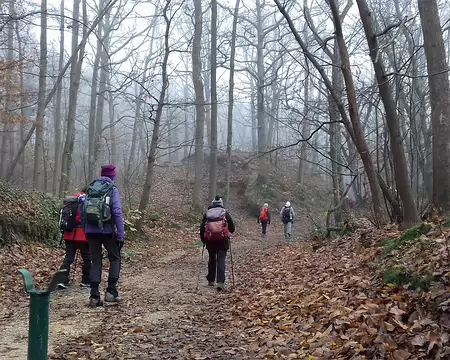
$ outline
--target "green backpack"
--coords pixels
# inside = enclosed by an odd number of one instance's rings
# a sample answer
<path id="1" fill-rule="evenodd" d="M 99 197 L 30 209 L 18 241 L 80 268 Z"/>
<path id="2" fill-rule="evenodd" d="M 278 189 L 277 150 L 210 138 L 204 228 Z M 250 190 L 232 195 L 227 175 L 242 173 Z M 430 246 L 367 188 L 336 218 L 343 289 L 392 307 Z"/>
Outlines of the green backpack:
<path id="1" fill-rule="evenodd" d="M 103 224 L 110 222 L 112 218 L 111 209 L 111 197 L 114 186 L 114 184 L 107 181 L 97 180 L 90 184 L 86 194 L 86 197 L 84 211 L 84 215 L 86 223 L 103 229 Z"/>

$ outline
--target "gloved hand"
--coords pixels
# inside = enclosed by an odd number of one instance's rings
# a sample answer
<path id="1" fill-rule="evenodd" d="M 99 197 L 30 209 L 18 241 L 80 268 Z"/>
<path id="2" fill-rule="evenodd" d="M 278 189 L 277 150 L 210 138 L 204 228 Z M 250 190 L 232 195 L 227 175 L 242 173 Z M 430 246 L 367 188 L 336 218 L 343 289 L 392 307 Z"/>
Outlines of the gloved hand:
<path id="1" fill-rule="evenodd" d="M 118 243 L 118 247 L 120 252 L 121 250 L 124 245 L 124 240 L 120 240 L 119 238 Z"/>

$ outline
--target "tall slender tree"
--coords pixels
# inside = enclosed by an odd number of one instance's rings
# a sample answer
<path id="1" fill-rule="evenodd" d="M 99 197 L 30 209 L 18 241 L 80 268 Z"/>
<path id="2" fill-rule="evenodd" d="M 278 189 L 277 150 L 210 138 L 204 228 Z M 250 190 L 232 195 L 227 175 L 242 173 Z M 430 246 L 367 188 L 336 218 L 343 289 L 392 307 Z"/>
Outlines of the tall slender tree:
<path id="1" fill-rule="evenodd" d="M 211 133 L 210 135 L 211 143 L 209 177 L 209 198 L 213 199 L 216 194 L 217 182 L 217 129 L 218 125 L 217 102 L 217 0 L 211 0 L 211 127 L 210 125 Z"/>
<path id="2" fill-rule="evenodd" d="M 42 182 L 43 178 L 42 174 L 43 166 L 44 136 L 44 128 L 45 104 L 47 77 L 47 0 L 41 0 L 41 13 L 40 17 L 41 21 L 40 27 L 41 31 L 40 38 L 39 82 L 38 103 L 38 107 L 36 121 L 36 133 L 34 155 L 33 189 L 42 190 Z"/>
<path id="3" fill-rule="evenodd" d="M 201 61 L 201 45 L 203 22 L 201 0 L 194 0 L 194 16 L 195 26 L 192 51 L 192 75 L 195 93 L 196 115 L 195 148 L 195 181 L 193 195 L 193 203 L 197 208 L 202 206 L 201 192 L 203 175 L 203 162 L 204 154 L 203 149 L 204 141 L 205 105 L 202 76 L 201 71 L 202 62 Z"/>
<path id="4" fill-rule="evenodd" d="M 419 11 L 422 27 L 425 54 L 427 59 L 428 79 L 430 90 L 431 120 L 431 126 L 433 138 L 432 143 L 433 169 L 433 203 L 441 207 L 445 214 L 450 214 L 450 148 L 449 144 L 450 132 L 450 92 L 448 74 L 448 67 L 443 36 L 441 28 L 437 0 L 418 0 Z"/>

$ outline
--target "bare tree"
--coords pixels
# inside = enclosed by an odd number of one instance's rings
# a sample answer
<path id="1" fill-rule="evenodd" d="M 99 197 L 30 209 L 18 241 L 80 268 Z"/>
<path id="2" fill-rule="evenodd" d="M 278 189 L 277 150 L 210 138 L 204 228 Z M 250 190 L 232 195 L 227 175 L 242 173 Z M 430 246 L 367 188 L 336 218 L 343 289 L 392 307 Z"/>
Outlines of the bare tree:
<path id="1" fill-rule="evenodd" d="M 95 162 L 94 158 L 95 154 L 96 134 L 96 109 L 98 89 L 98 82 L 101 57 L 103 53 L 102 47 L 104 39 L 102 35 L 104 30 L 103 17 L 99 22 L 97 28 L 97 38 L 96 51 L 92 71 L 90 102 L 88 130 L 89 139 L 88 156 L 88 177 L 89 181 L 94 180 Z M 104 0 L 99 0 L 99 11 L 101 11 L 105 4 Z"/>
<path id="2" fill-rule="evenodd" d="M 162 115 L 166 93 L 169 83 L 167 68 L 168 61 L 170 53 L 169 38 L 171 24 L 174 14 L 169 18 L 168 12 L 171 0 L 167 0 L 162 13 L 165 22 L 164 45 L 164 51 L 163 60 L 161 65 L 162 71 L 161 78 L 162 76 L 162 86 L 157 105 L 155 118 L 153 124 L 153 129 L 149 153 L 147 159 L 147 169 L 145 181 L 139 205 L 139 210 L 143 211 L 149 203 L 150 191 L 153 182 L 154 172 L 154 167 L 156 162 L 157 148 L 158 150 L 159 135 Z"/>
<path id="3" fill-rule="evenodd" d="M 73 5 L 72 43 L 72 58 L 70 78 L 69 103 L 69 106 L 67 118 L 67 133 L 63 153 L 61 173 L 62 173 L 62 177 L 59 192 L 61 197 L 67 192 L 69 188 L 72 163 L 72 159 L 76 133 L 75 124 L 76 111 L 78 99 L 78 91 L 80 83 L 82 64 L 84 56 L 85 45 L 86 41 L 82 41 L 83 45 L 78 52 L 78 43 L 80 20 L 80 3 L 83 1 L 83 23 L 87 23 L 86 0 L 78 0 L 74 0 Z M 86 39 L 86 27 L 83 27 L 83 39 Z"/>
<path id="4" fill-rule="evenodd" d="M 217 181 L 217 129 L 218 125 L 217 104 L 217 0 L 211 0 L 211 127 L 210 125 L 211 133 L 210 137 L 211 143 L 209 177 L 209 198 L 212 199 L 216 195 Z"/>
<path id="5" fill-rule="evenodd" d="M 56 93 L 56 97 L 55 101 L 56 103 L 54 119 L 55 132 L 54 139 L 55 143 L 54 144 L 54 162 L 53 183 L 52 181 L 53 189 L 53 194 L 57 194 L 59 189 L 59 185 L 61 172 L 59 170 L 61 167 L 62 134 L 62 89 L 63 87 L 61 81 L 57 87 Z M 65 0 L 61 0 L 60 11 L 60 42 L 58 70 L 58 73 L 61 73 L 64 65 L 64 50 L 65 14 Z"/>
<path id="6" fill-rule="evenodd" d="M 233 118 L 234 96 L 234 77 L 235 63 L 236 45 L 237 25 L 239 8 L 240 0 L 236 0 L 233 17 L 232 34 L 231 42 L 230 61 L 230 68 L 228 96 L 228 104 L 227 127 L 227 145 L 226 149 L 227 157 L 226 184 L 226 195 L 227 203 L 229 198 L 230 192 L 231 170 L 231 163 L 233 132 Z"/>
<path id="7" fill-rule="evenodd" d="M 355 89 L 352 75 L 350 71 L 350 65 L 348 53 L 342 32 L 340 21 L 335 21 L 336 35 L 341 55 L 342 63 L 342 69 L 347 89 L 347 95 L 350 119 L 349 120 L 344 107 L 323 68 L 309 51 L 306 45 L 298 33 L 289 15 L 286 10 L 281 4 L 279 0 L 274 0 L 283 15 L 287 21 L 292 32 L 308 59 L 320 74 L 328 90 L 332 94 L 334 101 L 336 101 L 343 121 L 361 157 L 369 182 L 372 198 L 373 213 L 375 220 L 378 224 L 384 224 L 386 221 L 378 179 L 369 151 L 360 120 L 355 97 Z M 336 7 L 332 10 L 334 19 L 339 19 L 339 13 Z M 334 4 L 333 1 L 330 5 Z"/>
<path id="8" fill-rule="evenodd" d="M 428 80 L 430 88 L 431 120 L 431 126 L 433 138 L 432 144 L 433 164 L 433 203 L 441 207 L 445 214 L 450 213 L 450 148 L 448 145 L 450 134 L 450 93 L 448 75 L 448 68 L 442 31 L 440 24 L 440 19 L 437 2 L 436 0 L 418 0 L 419 11 L 422 27 L 425 53 L 427 61 L 428 75 Z"/>
<path id="9" fill-rule="evenodd" d="M 387 78 L 379 51 L 378 41 L 370 11 L 365 0 L 356 0 L 365 32 L 370 51 L 370 55 L 374 68 L 378 84 L 380 95 L 382 99 L 386 115 L 386 121 L 389 132 L 390 142 L 396 182 L 398 191 L 403 204 L 403 220 L 406 226 L 411 226 L 418 222 L 418 217 L 417 211 L 409 184 L 409 179 L 407 163 L 402 142 L 402 137 L 394 101 L 389 85 L 389 79 Z"/>
<path id="10" fill-rule="evenodd" d="M 39 82 L 38 105 L 36 124 L 36 133 L 34 155 L 33 189 L 42 190 L 42 175 L 43 165 L 44 127 L 45 105 L 47 71 L 47 0 L 41 0 L 41 28 L 40 41 Z"/>
<path id="11" fill-rule="evenodd" d="M 203 83 L 201 71 L 202 62 L 201 61 L 201 50 L 202 28 L 203 22 L 202 13 L 201 0 L 194 0 L 194 6 L 195 26 L 192 53 L 192 74 L 194 87 L 195 91 L 196 117 L 195 148 L 195 181 L 193 195 L 193 204 L 199 208 L 202 206 L 201 195 L 203 172 L 203 159 L 204 155 L 203 151 L 204 139 L 205 109 L 205 104 L 203 88 Z"/>

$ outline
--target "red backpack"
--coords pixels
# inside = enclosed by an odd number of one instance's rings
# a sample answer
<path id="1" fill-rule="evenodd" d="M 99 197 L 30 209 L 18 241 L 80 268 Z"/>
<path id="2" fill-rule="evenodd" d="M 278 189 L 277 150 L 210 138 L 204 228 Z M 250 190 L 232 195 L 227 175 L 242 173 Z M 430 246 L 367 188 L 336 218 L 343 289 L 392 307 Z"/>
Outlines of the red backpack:
<path id="1" fill-rule="evenodd" d="M 228 228 L 228 224 L 226 218 L 226 209 L 219 207 L 215 207 L 207 210 L 206 215 L 205 239 L 209 241 L 218 241 L 229 238 L 230 234 Z"/>
<path id="2" fill-rule="evenodd" d="M 259 217 L 260 221 L 268 221 L 269 217 L 268 216 L 268 209 L 269 208 L 265 207 L 263 209 L 262 207 Z"/>

